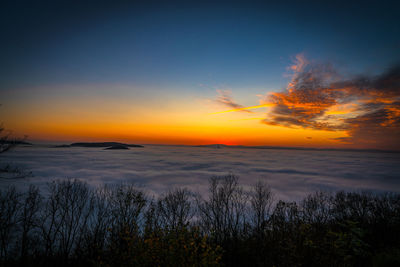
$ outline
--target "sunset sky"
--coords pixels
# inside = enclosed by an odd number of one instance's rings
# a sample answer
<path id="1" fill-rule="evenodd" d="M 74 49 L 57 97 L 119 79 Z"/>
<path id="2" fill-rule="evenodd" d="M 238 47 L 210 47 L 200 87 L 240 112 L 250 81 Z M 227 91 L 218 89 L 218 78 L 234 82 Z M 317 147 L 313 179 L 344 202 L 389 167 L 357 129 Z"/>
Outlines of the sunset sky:
<path id="1" fill-rule="evenodd" d="M 0 118 L 4 127 L 18 137 L 27 136 L 29 142 L 116 141 L 145 144 L 212 144 L 358 148 L 400 149 L 400 39 L 399 6 L 393 1 L 328 2 L 324 1 L 284 1 L 280 4 L 212 2 L 195 3 L 175 2 L 163 3 L 148 1 L 144 4 L 135 4 L 131 1 L 21 1 L 9 1 L 0 7 Z"/>

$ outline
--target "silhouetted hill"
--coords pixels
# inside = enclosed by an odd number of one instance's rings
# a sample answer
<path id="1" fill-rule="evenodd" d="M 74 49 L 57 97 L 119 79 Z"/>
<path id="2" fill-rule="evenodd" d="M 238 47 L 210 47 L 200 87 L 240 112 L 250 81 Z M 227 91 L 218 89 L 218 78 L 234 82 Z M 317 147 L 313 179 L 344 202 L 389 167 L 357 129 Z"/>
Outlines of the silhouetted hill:
<path id="1" fill-rule="evenodd" d="M 216 149 L 224 148 L 257 149 L 264 149 L 285 150 L 300 150 L 321 151 L 334 151 L 355 152 L 378 152 L 395 153 L 399 153 L 400 151 L 396 150 L 376 149 L 371 149 L 343 148 L 325 148 L 303 147 L 296 147 L 274 146 L 252 146 L 236 145 L 214 144 L 211 144 L 207 145 L 196 145 L 191 147 L 197 147 L 218 148 Z"/>
<path id="2" fill-rule="evenodd" d="M 105 148 L 105 150 L 124 150 L 129 149 L 128 147 L 124 145 L 118 144 L 119 145 L 114 145 L 110 147 Z"/>
<path id="3" fill-rule="evenodd" d="M 19 145 L 33 145 L 33 144 L 28 142 L 15 140 L 6 140 L 1 143 L 3 144 Z"/>
<path id="4" fill-rule="evenodd" d="M 217 149 L 229 147 L 228 145 L 220 144 L 211 144 L 207 145 L 198 145 L 193 147 L 202 147 L 213 148 L 217 148 Z"/>
<path id="5" fill-rule="evenodd" d="M 66 148 L 70 147 L 70 145 L 64 144 L 62 145 L 58 145 L 52 147 L 56 148 Z"/>
<path id="6" fill-rule="evenodd" d="M 127 144 L 115 142 L 81 142 L 77 143 L 73 143 L 69 146 L 74 147 L 112 147 L 117 146 L 134 147 L 144 147 L 141 145 L 131 144 Z"/>

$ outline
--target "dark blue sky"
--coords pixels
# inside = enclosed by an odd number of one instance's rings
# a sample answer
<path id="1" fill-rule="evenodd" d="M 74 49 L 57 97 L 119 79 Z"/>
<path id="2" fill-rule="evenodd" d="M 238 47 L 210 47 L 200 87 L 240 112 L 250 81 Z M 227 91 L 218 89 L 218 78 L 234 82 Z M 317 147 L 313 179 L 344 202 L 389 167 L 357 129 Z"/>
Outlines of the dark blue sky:
<path id="1" fill-rule="evenodd" d="M 1 36 L 0 53 L 1 71 L 0 80 L 2 89 L 50 84 L 81 83 L 123 83 L 154 86 L 181 87 L 205 84 L 212 86 L 226 84 L 231 87 L 279 87 L 285 85 L 284 73 L 292 58 L 299 53 L 305 53 L 308 58 L 332 62 L 348 72 L 380 72 L 400 58 L 400 25 L 398 15 L 398 4 L 383 1 L 337 2 L 284 1 L 279 4 L 230 2 L 186 4 L 177 2 L 166 4 L 151 2 L 145 5 L 111 1 L 28 1 L 12 1 L 1 5 Z"/>

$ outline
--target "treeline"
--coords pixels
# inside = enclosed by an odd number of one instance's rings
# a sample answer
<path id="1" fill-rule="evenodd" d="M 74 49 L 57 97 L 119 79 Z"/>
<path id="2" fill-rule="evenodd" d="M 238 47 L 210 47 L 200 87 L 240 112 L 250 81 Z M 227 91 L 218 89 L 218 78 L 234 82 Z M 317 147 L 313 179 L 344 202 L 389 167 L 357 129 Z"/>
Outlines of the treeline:
<path id="1" fill-rule="evenodd" d="M 208 197 L 204 198 L 186 189 L 176 189 L 166 193 L 156 199 L 131 185 L 107 185 L 95 189 L 78 180 L 55 181 L 48 184 L 47 190 L 42 192 L 36 186 L 30 186 L 26 192 L 18 192 L 13 186 L 0 191 L 0 265 L 5 266 L 218 266 L 400 266 L 400 195 L 389 193 L 383 194 L 338 192 L 334 194 L 319 192 L 310 195 L 299 202 L 276 201 L 267 185 L 259 181 L 251 190 L 246 190 L 238 184 L 238 178 L 233 175 L 210 178 Z"/>

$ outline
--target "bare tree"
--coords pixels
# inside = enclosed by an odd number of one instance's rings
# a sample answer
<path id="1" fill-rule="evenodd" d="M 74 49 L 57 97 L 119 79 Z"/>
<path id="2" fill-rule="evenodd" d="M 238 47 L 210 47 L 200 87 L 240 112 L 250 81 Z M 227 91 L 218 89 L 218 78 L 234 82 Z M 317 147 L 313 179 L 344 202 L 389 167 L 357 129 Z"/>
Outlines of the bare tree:
<path id="1" fill-rule="evenodd" d="M 144 214 L 144 237 L 147 238 L 156 233 L 161 229 L 161 224 L 160 213 L 158 210 L 157 200 L 156 202 L 153 198 L 148 201 L 148 203 L 147 208 Z"/>
<path id="2" fill-rule="evenodd" d="M 24 194 L 24 199 L 22 204 L 21 202 L 21 209 L 19 217 L 20 217 L 19 221 L 21 226 L 20 247 L 20 256 L 23 260 L 29 252 L 29 250 L 36 246 L 35 242 L 39 239 L 34 236 L 37 232 L 40 220 L 39 214 L 43 198 L 40 194 L 39 189 L 31 184 L 28 191 L 28 192 Z"/>
<path id="3" fill-rule="evenodd" d="M 13 138 L 10 137 L 11 133 L 10 131 L 6 131 L 2 124 L 0 124 L 0 154 L 4 153 L 10 150 L 10 149 L 23 142 L 23 139 L 19 139 Z M 10 165 L 9 163 L 2 166 L 0 166 L 0 173 L 5 174 L 7 174 L 3 177 L 3 174 L 0 178 L 8 178 L 14 179 L 17 178 L 23 178 L 33 176 L 32 172 L 27 172 L 18 167 Z"/>
<path id="4" fill-rule="evenodd" d="M 10 252 L 14 249 L 13 247 L 17 231 L 18 231 L 18 213 L 20 205 L 20 200 L 19 202 L 20 194 L 16 190 L 16 189 L 13 185 L 5 190 L 0 190 L 0 258 L 3 260 L 8 259 Z"/>
<path id="5" fill-rule="evenodd" d="M 77 180 L 68 180 L 64 181 L 57 181 L 49 184 L 50 197 L 49 197 L 43 217 L 42 230 L 46 245 L 45 248 L 46 253 L 50 255 L 54 253 L 54 248 L 58 248 L 56 252 L 66 258 L 71 255 L 74 248 L 79 247 L 83 239 L 83 233 L 86 229 L 89 218 L 93 208 L 93 201 L 91 193 L 87 185 Z"/>
<path id="6" fill-rule="evenodd" d="M 332 209 L 332 197 L 327 193 L 318 191 L 313 194 L 308 195 L 301 203 L 301 208 L 302 218 L 304 222 L 309 224 L 313 224 L 317 227 L 324 225 L 331 219 Z"/>
<path id="7" fill-rule="evenodd" d="M 271 210 L 273 202 L 273 195 L 268 185 L 262 181 L 258 181 L 253 188 L 251 192 L 251 198 L 250 200 L 251 204 L 252 218 L 253 226 L 257 234 L 259 234 L 264 230 L 269 219 L 271 215 Z"/>
<path id="8" fill-rule="evenodd" d="M 99 188 L 93 192 L 92 203 L 93 201 L 93 207 L 90 214 L 86 230 L 82 236 L 84 240 L 82 245 L 87 250 L 81 253 L 87 253 L 91 255 L 97 253 L 105 248 L 107 244 L 106 242 L 108 238 L 109 234 L 108 230 L 111 225 L 111 207 L 109 202 L 104 191 L 104 186 L 103 188 Z"/>
<path id="9" fill-rule="evenodd" d="M 122 185 L 111 186 L 105 186 L 104 191 L 107 201 L 109 202 L 111 215 L 111 221 L 113 232 L 116 234 L 126 230 L 130 233 L 138 231 L 142 220 L 144 216 L 144 209 L 146 205 L 147 201 L 145 194 L 131 185 Z"/>
<path id="10" fill-rule="evenodd" d="M 163 226 L 170 230 L 174 230 L 188 225 L 190 221 L 193 216 L 193 209 L 192 204 L 190 199 L 193 194 L 186 189 L 176 189 L 169 192 L 158 200 L 157 205 L 158 210 L 160 217 Z"/>
<path id="11" fill-rule="evenodd" d="M 15 140 L 10 140 L 10 132 L 6 133 L 5 134 L 5 130 L 3 126 L 4 125 L 0 125 L 0 153 L 3 153 L 9 150 L 14 146 L 16 145 L 16 144 Z"/>
<path id="12" fill-rule="evenodd" d="M 349 220 L 362 222 L 363 224 L 368 222 L 368 219 L 373 211 L 374 203 L 372 194 L 368 192 L 357 193 L 353 192 L 338 192 L 335 196 L 332 201 L 332 213 L 335 214 L 335 219 L 342 221 Z"/>
<path id="13" fill-rule="evenodd" d="M 274 229 L 273 230 L 277 232 L 286 233 L 293 233 L 297 227 L 299 223 L 300 219 L 300 213 L 299 208 L 296 202 L 289 202 L 279 201 L 276 205 L 271 217 L 271 223 Z"/>
<path id="14" fill-rule="evenodd" d="M 223 241 L 229 238 L 238 236 L 242 231 L 245 225 L 246 219 L 246 209 L 248 198 L 243 189 L 243 188 L 238 185 L 238 177 L 233 175 L 228 175 L 221 177 L 214 177 L 210 179 L 210 194 L 208 200 L 198 199 L 197 201 L 200 214 L 200 222 L 205 232 L 213 235 L 217 242 Z"/>

